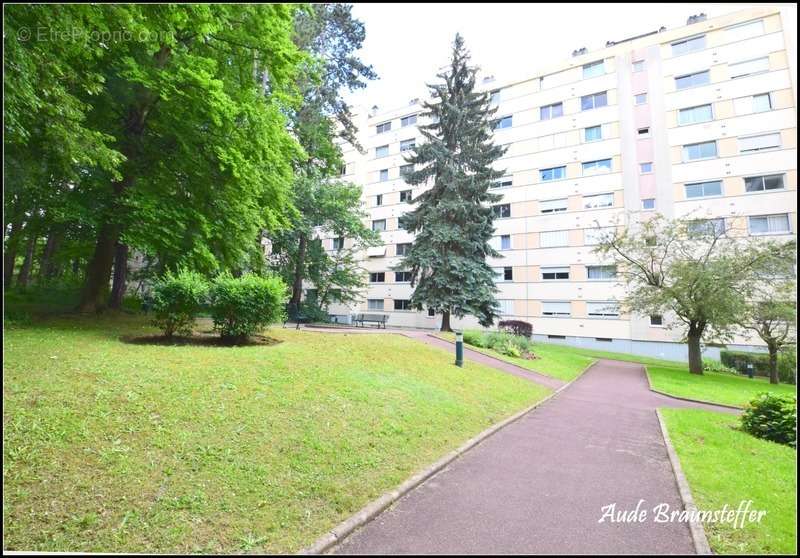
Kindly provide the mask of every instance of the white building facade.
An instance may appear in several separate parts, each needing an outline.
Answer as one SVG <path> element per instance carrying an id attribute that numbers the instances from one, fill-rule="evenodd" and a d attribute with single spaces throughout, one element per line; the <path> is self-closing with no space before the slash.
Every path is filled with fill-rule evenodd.
<path id="1" fill-rule="evenodd" d="M 670 317 L 626 315 L 614 303 L 624 295 L 612 268 L 593 253 L 597 230 L 660 213 L 671 218 L 694 214 L 715 219 L 734 233 L 785 238 L 796 237 L 797 152 L 795 71 L 792 53 L 794 37 L 786 36 L 780 9 L 764 7 L 742 11 L 712 19 L 698 18 L 683 28 L 657 31 L 612 44 L 597 52 L 576 51 L 571 58 L 523 81 L 501 84 L 486 79 L 483 85 L 497 105 L 495 143 L 509 146 L 498 166 L 506 172 L 493 191 L 504 196 L 497 209 L 495 248 L 504 256 L 495 260 L 502 318 L 531 322 L 536 339 L 669 358 L 685 358 L 686 352 L 677 332 L 666 327 Z M 363 253 L 363 265 L 371 278 L 362 302 L 352 307 L 333 306 L 330 311 L 344 318 L 359 312 L 387 314 L 389 326 L 437 329 L 442 317 L 408 309 L 412 291 L 407 274 L 393 270 L 413 236 L 398 227 L 398 219 L 424 188 L 404 183 L 404 151 L 422 140 L 416 125 L 422 123 L 422 104 L 418 101 L 397 109 L 362 111 L 355 116 L 364 153 L 343 145 L 346 166 L 342 178 L 361 185 L 370 227 L 380 231 L 382 246 Z M 758 339 L 736 339 L 736 348 L 756 348 Z M 473 317 L 453 321 L 455 327 L 478 327 Z M 326 249 L 335 250 L 334 238 L 323 239 Z"/>

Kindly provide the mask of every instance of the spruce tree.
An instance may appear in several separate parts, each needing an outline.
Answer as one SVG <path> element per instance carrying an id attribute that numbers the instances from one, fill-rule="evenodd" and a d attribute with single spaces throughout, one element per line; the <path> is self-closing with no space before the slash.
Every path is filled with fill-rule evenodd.
<path id="1" fill-rule="evenodd" d="M 498 311 L 494 272 L 485 259 L 500 256 L 489 244 L 494 232 L 492 204 L 502 197 L 489 192 L 492 182 L 504 175 L 492 166 L 505 152 L 506 148 L 493 145 L 492 133 L 494 109 L 490 107 L 490 94 L 475 91 L 477 68 L 468 65 L 470 58 L 462 37 L 456 34 L 449 68 L 436 75 L 442 82 L 428 86 L 431 91 L 431 101 L 423 103 L 424 116 L 430 123 L 418 127 L 425 140 L 413 150 L 405 162 L 414 164 L 414 171 L 407 174 L 404 179 L 409 185 L 433 185 L 413 201 L 414 209 L 400 217 L 400 226 L 417 235 L 404 259 L 395 269 L 411 270 L 411 284 L 415 289 L 410 304 L 416 310 L 431 309 L 442 314 L 442 331 L 450 331 L 450 316 L 475 315 L 484 327 L 493 323 Z"/>

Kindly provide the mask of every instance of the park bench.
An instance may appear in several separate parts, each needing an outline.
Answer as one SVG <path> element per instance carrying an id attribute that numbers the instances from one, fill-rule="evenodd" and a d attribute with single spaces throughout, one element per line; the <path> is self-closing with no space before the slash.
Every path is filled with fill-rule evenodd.
<path id="1" fill-rule="evenodd" d="M 378 328 L 381 329 L 381 324 L 385 330 L 388 316 L 383 314 L 369 314 L 361 313 L 355 315 L 353 321 L 356 324 L 360 324 L 363 328 L 365 323 L 376 323 Z"/>
<path id="2" fill-rule="evenodd" d="M 286 319 L 284 320 L 283 327 L 285 327 L 287 322 L 296 322 L 296 329 L 299 329 L 302 323 L 310 323 L 311 319 L 300 312 L 298 306 L 290 303 L 287 306 L 285 315 Z"/>

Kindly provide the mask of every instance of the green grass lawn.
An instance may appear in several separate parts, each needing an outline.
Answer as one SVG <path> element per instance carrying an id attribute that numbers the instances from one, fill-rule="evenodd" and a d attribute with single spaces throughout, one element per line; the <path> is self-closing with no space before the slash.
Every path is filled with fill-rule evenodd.
<path id="1" fill-rule="evenodd" d="M 281 342 L 270 346 L 226 347 L 137 345 L 121 342 L 120 335 L 149 335 L 155 332 L 141 317 L 120 316 L 97 318 L 58 317 L 6 324 L 4 378 L 4 550 L 144 552 L 295 552 L 373 499 L 491 425 L 549 394 L 548 389 L 468 361 L 463 369 L 452 365 L 452 355 L 397 335 L 337 335 L 273 328 L 267 333 Z"/>
<path id="2" fill-rule="evenodd" d="M 745 523 L 743 528 L 737 528 L 729 523 L 704 523 L 710 545 L 715 553 L 736 554 L 784 553 L 793 555 L 796 551 L 796 481 L 796 451 L 788 447 L 759 439 L 737 430 L 738 418 L 729 415 L 697 410 L 661 409 L 669 434 L 679 456 L 682 468 L 690 485 L 695 502 L 700 510 L 721 510 L 726 503 L 729 508 L 737 509 L 741 501 L 752 500 L 752 509 L 765 510 L 767 514 L 760 523 Z"/>
<path id="3" fill-rule="evenodd" d="M 671 395 L 722 404 L 742 407 L 759 393 L 768 392 L 784 395 L 796 395 L 796 387 L 788 384 L 771 385 L 766 378 L 758 377 L 751 379 L 744 376 L 707 372 L 702 375 L 690 374 L 686 363 L 652 358 L 629 354 L 587 349 L 558 344 L 534 343 L 534 353 L 541 358 L 529 360 L 507 356 L 490 349 L 468 346 L 472 349 L 537 372 L 567 381 L 574 379 L 590 364 L 599 358 L 641 363 L 646 367 L 653 389 Z M 454 333 L 437 333 L 436 335 L 449 341 L 454 341 Z"/>

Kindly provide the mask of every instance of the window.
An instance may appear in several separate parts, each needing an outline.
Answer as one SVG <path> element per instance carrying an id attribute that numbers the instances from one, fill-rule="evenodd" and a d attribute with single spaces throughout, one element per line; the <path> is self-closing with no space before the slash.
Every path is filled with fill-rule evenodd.
<path id="1" fill-rule="evenodd" d="M 730 78 L 734 79 L 763 72 L 769 71 L 770 67 L 769 58 L 766 57 L 754 59 L 740 62 L 729 65 Z"/>
<path id="2" fill-rule="evenodd" d="M 642 59 L 637 61 L 632 62 L 632 73 L 636 73 L 644 71 L 645 67 L 645 63 Z"/>
<path id="3" fill-rule="evenodd" d="M 549 213 L 562 212 L 567 210 L 568 206 L 568 198 L 562 198 L 560 199 L 548 200 L 544 200 L 540 202 L 539 206 L 541 213 Z"/>
<path id="4" fill-rule="evenodd" d="M 583 78 L 585 79 L 598 76 L 605 74 L 604 61 L 598 61 L 583 65 Z"/>
<path id="5" fill-rule="evenodd" d="M 411 247 L 412 243 L 400 243 L 396 245 L 396 255 L 399 256 L 405 256 L 408 252 Z"/>
<path id="6" fill-rule="evenodd" d="M 772 175 L 749 177 L 744 178 L 746 192 L 754 192 L 784 189 L 784 177 L 781 173 L 776 175 Z"/>
<path id="7" fill-rule="evenodd" d="M 598 126 L 589 127 L 585 128 L 585 141 L 588 142 L 597 141 L 602 139 L 602 127 L 598 125 Z"/>
<path id="8" fill-rule="evenodd" d="M 726 29 L 726 39 L 729 41 L 734 41 L 743 39 L 763 34 L 764 33 L 763 22 L 762 20 L 758 20 L 749 22 L 733 26 Z"/>
<path id="9" fill-rule="evenodd" d="M 508 128 L 512 126 L 512 116 L 507 116 L 500 118 L 494 122 L 494 129 L 501 129 Z"/>
<path id="10" fill-rule="evenodd" d="M 720 235 L 725 232 L 725 218 L 715 218 L 713 219 L 700 219 L 694 220 L 688 223 L 688 230 L 693 233 L 700 234 L 711 234 Z"/>
<path id="11" fill-rule="evenodd" d="M 709 182 L 704 182 L 685 184 L 685 194 L 687 199 L 722 195 L 722 181 L 707 181 Z"/>
<path id="12" fill-rule="evenodd" d="M 511 248 L 511 239 L 510 235 L 501 235 L 500 238 L 500 249 L 503 250 L 510 250 Z"/>
<path id="13" fill-rule="evenodd" d="M 412 271 L 399 271 L 395 273 L 395 282 L 399 283 L 404 282 L 411 282 Z"/>
<path id="14" fill-rule="evenodd" d="M 655 327 L 659 327 L 663 326 L 663 317 L 660 315 L 651 315 L 650 318 L 650 326 Z"/>
<path id="15" fill-rule="evenodd" d="M 617 274 L 616 266 L 612 265 L 600 265 L 598 266 L 587 266 L 587 276 L 589 280 L 608 280 L 616 278 Z"/>
<path id="16" fill-rule="evenodd" d="M 379 172 L 379 180 L 382 181 L 387 181 L 389 178 L 389 170 L 387 169 L 381 169 Z"/>
<path id="17" fill-rule="evenodd" d="M 400 142 L 400 152 L 403 152 L 408 151 L 414 148 L 415 146 L 415 139 L 411 138 L 413 139 L 404 140 Z"/>
<path id="18" fill-rule="evenodd" d="M 394 302 L 394 310 L 411 310 L 410 300 L 406 299 L 396 299 L 392 302 Z"/>
<path id="19" fill-rule="evenodd" d="M 490 92 L 490 102 L 492 105 L 496 105 L 500 102 L 501 92 L 499 89 L 498 90 L 494 90 Z"/>
<path id="20" fill-rule="evenodd" d="M 613 342 L 613 338 L 607 338 L 595 337 L 595 341 L 600 342 Z"/>
<path id="21" fill-rule="evenodd" d="M 591 209 L 607 207 L 612 207 L 614 203 L 614 197 L 613 193 L 601 194 L 584 196 L 584 209 Z"/>
<path id="22" fill-rule="evenodd" d="M 404 164 L 406 165 L 401 165 L 399 168 L 399 175 L 400 177 L 404 177 L 413 172 L 414 170 L 414 164 Z"/>
<path id="23" fill-rule="evenodd" d="M 542 280 L 569 280 L 569 267 L 563 266 L 565 267 L 541 267 L 541 274 Z"/>
<path id="24" fill-rule="evenodd" d="M 513 300 L 498 300 L 499 306 L 499 315 L 513 315 Z"/>
<path id="25" fill-rule="evenodd" d="M 755 235 L 790 233 L 790 227 L 788 214 L 774 214 L 776 215 L 757 216 L 749 217 L 749 226 L 750 234 Z"/>
<path id="26" fill-rule="evenodd" d="M 402 117 L 400 121 L 401 127 L 405 127 L 411 125 L 416 124 L 417 120 L 417 115 L 415 114 L 416 115 L 411 115 L 404 117 Z"/>
<path id="27" fill-rule="evenodd" d="M 711 121 L 713 118 L 712 108 L 711 104 L 707 104 L 688 108 L 680 109 L 678 113 L 678 125 L 687 125 Z"/>
<path id="28" fill-rule="evenodd" d="M 649 127 L 645 127 L 643 128 L 639 128 L 637 131 L 638 136 L 641 137 L 645 137 L 649 136 L 650 132 L 650 131 Z"/>
<path id="29" fill-rule="evenodd" d="M 584 175 L 589 175 L 598 174 L 611 171 L 611 159 L 602 159 L 604 160 L 591 161 L 582 163 L 582 169 Z"/>
<path id="30" fill-rule="evenodd" d="M 508 176 L 507 177 L 503 177 L 493 182 L 491 185 L 492 188 L 497 188 L 508 187 L 512 186 L 513 182 L 512 177 Z"/>
<path id="31" fill-rule="evenodd" d="M 389 155 L 389 147 L 388 145 L 384 145 L 376 148 L 376 158 L 384 157 Z"/>
<path id="32" fill-rule="evenodd" d="M 671 44 L 673 57 L 704 49 L 705 47 L 705 36 L 701 34 L 701 36 L 685 39 Z"/>
<path id="33" fill-rule="evenodd" d="M 618 303 L 611 301 L 605 302 L 587 302 L 587 315 L 590 317 L 619 317 L 619 308 Z"/>
<path id="34" fill-rule="evenodd" d="M 343 164 L 340 169 L 340 174 L 341 176 L 345 176 L 347 173 L 347 164 Z"/>
<path id="35" fill-rule="evenodd" d="M 593 227 L 595 228 L 584 229 L 584 245 L 597 245 L 608 236 L 610 236 L 614 231 L 614 227 Z"/>
<path id="36" fill-rule="evenodd" d="M 565 340 L 566 338 L 566 336 L 562 335 L 556 335 L 548 334 L 547 337 L 548 339 L 559 340 Z"/>
<path id="37" fill-rule="evenodd" d="M 558 231 L 540 232 L 540 246 L 544 248 L 547 247 L 552 247 L 569 246 L 569 237 L 567 229 L 562 231 Z"/>
<path id="38" fill-rule="evenodd" d="M 655 208 L 656 202 L 655 198 L 649 198 L 645 199 L 642 199 L 642 209 L 645 210 L 654 210 Z"/>
<path id="39" fill-rule="evenodd" d="M 377 125 L 377 133 L 379 134 L 387 132 L 391 130 L 391 122 L 388 122 Z"/>
<path id="40" fill-rule="evenodd" d="M 597 93 L 584 96 L 581 97 L 581 110 L 583 111 L 602 107 L 607 105 L 607 92 L 603 92 Z"/>
<path id="41" fill-rule="evenodd" d="M 739 138 L 739 148 L 741 153 L 758 151 L 782 147 L 781 146 L 781 138 L 780 133 L 772 133 L 755 136 L 752 136 L 743 138 Z"/>
<path id="42" fill-rule="evenodd" d="M 753 112 L 755 113 L 768 111 L 772 109 L 771 97 L 769 93 L 754 95 L 752 98 L 752 102 Z"/>
<path id="43" fill-rule="evenodd" d="M 372 223 L 372 230 L 380 232 L 381 231 L 385 231 L 386 229 L 386 222 L 385 218 L 380 220 L 373 220 Z"/>
<path id="44" fill-rule="evenodd" d="M 499 268 L 493 268 L 498 281 L 505 282 L 513 281 L 513 267 L 503 267 Z"/>
<path id="45" fill-rule="evenodd" d="M 342 250 L 344 247 L 344 237 L 336 237 L 334 238 L 333 239 L 333 250 L 338 251 Z"/>
<path id="46" fill-rule="evenodd" d="M 651 162 L 647 162 L 643 163 L 640 163 L 640 170 L 641 174 L 648 174 L 653 172 L 653 163 Z"/>
<path id="47" fill-rule="evenodd" d="M 400 192 L 400 202 L 410 203 L 412 200 L 412 190 L 405 190 Z"/>
<path id="48" fill-rule="evenodd" d="M 382 299 L 368 299 L 368 309 L 371 310 L 384 310 L 384 300 Z"/>
<path id="49" fill-rule="evenodd" d="M 555 180 L 562 179 L 566 177 L 566 166 L 561 166 L 552 168 L 540 169 L 540 179 L 542 182 Z"/>
<path id="50" fill-rule="evenodd" d="M 385 282 L 385 272 L 373 272 L 369 274 L 369 279 L 370 283 L 381 283 Z"/>
<path id="51" fill-rule="evenodd" d="M 564 316 L 569 317 L 571 314 L 571 303 L 567 301 L 560 302 L 552 301 L 542 301 L 542 316 Z"/>
<path id="52" fill-rule="evenodd" d="M 710 72 L 707 70 L 703 71 L 681 76 L 675 77 L 675 84 L 676 90 L 680 90 L 705 85 L 710 83 Z"/>
<path id="53" fill-rule="evenodd" d="M 511 216 L 510 204 L 501 204 L 492 206 L 493 212 L 495 218 L 506 218 Z"/>
<path id="54" fill-rule="evenodd" d="M 383 195 L 381 194 L 379 194 L 375 196 L 376 200 L 375 206 L 380 206 L 382 205 Z"/>
<path id="55" fill-rule="evenodd" d="M 636 105 L 642 105 L 647 103 L 647 93 L 639 93 L 641 94 L 636 94 L 634 97 L 634 101 Z"/>
<path id="56" fill-rule="evenodd" d="M 427 311 L 427 316 L 430 317 L 435 317 L 435 310 L 432 308 L 428 308 Z"/>
<path id="57" fill-rule="evenodd" d="M 540 120 L 547 120 L 558 117 L 563 116 L 563 104 L 561 102 L 549 105 L 540 107 Z"/>
<path id="58" fill-rule="evenodd" d="M 711 141 L 709 142 L 705 142 L 686 145 L 683 148 L 683 161 L 689 161 L 712 158 L 717 157 L 717 148 L 716 141 Z"/>

